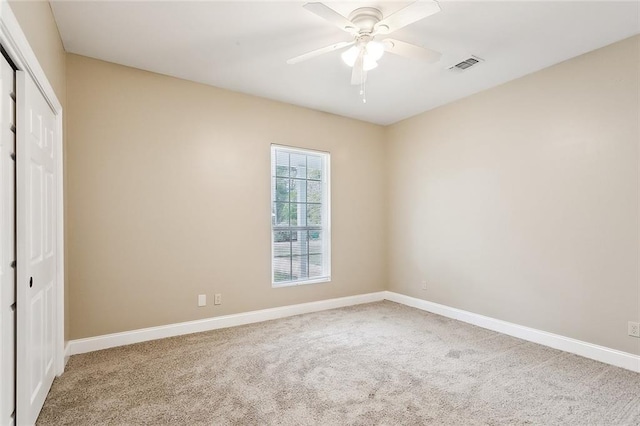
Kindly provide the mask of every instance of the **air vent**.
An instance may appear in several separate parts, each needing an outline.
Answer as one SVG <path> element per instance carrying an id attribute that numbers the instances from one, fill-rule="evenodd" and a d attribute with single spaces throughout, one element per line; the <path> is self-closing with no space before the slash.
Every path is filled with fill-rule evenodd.
<path id="1" fill-rule="evenodd" d="M 480 58 L 476 56 L 470 56 L 470 57 L 453 65 L 447 68 L 450 70 L 457 71 L 463 71 L 468 69 L 484 61 Z"/>

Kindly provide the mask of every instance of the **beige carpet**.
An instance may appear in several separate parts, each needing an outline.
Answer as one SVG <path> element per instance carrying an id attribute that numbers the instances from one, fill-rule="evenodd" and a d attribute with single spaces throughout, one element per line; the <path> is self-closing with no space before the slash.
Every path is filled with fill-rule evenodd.
<path id="1" fill-rule="evenodd" d="M 160 424 L 185 425 L 336 425 L 349 424 L 364 425 L 475 424 L 640 425 L 640 374 L 638 374 L 390 302 L 383 302 L 304 315 L 274 321 L 127 346 L 71 357 L 63 377 L 56 379 L 37 423 L 41 425 Z"/>

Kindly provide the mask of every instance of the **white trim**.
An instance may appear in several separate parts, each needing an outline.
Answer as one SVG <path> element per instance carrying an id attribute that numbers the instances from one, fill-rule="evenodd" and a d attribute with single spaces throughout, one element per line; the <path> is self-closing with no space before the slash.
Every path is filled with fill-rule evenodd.
<path id="1" fill-rule="evenodd" d="M 386 290 L 384 298 L 387 300 L 471 324 L 525 340 L 571 353 L 633 371 L 640 372 L 640 356 L 567 337 L 520 325 L 496 319 L 440 304 Z"/>
<path id="2" fill-rule="evenodd" d="M 322 283 L 331 282 L 331 277 L 321 277 L 315 279 L 296 281 L 288 281 L 280 283 L 272 283 L 272 288 L 279 288 L 297 286 L 301 285 L 314 284 Z"/>
<path id="3" fill-rule="evenodd" d="M 55 348 L 56 375 L 59 376 L 64 372 L 66 361 L 64 356 L 65 350 L 65 321 L 64 308 L 65 270 L 64 266 L 65 260 L 64 235 L 65 235 L 64 216 L 65 207 L 64 204 L 64 165 L 63 130 L 63 113 L 61 110 L 56 117 L 56 124 L 58 129 L 57 136 L 57 148 L 56 153 L 57 159 L 56 194 L 56 220 L 57 224 L 56 229 L 56 250 L 57 262 L 56 269 L 57 285 L 56 292 L 57 324 Z"/>
<path id="4" fill-rule="evenodd" d="M 71 343 L 67 342 L 64 348 L 64 358 L 63 356 L 64 362 L 65 367 L 68 362 L 71 355 L 70 352 L 70 344 Z"/>
<path id="5" fill-rule="evenodd" d="M 64 238 L 63 165 L 63 124 L 62 107 L 37 58 L 9 5 L 7 0 L 0 0 L 0 42 L 18 69 L 24 71 L 29 74 L 53 110 L 56 115 L 58 131 L 56 155 L 58 155 L 57 166 L 57 221 L 58 225 L 56 238 L 57 258 L 56 312 L 57 316 L 56 333 L 56 346 L 55 355 L 56 374 L 61 375 L 64 370 Z M 19 104 L 15 108 L 22 108 Z"/>
<path id="6" fill-rule="evenodd" d="M 378 292 L 293 305 L 222 316 L 199 320 L 147 328 L 69 341 L 66 352 L 67 356 L 153 340 L 206 331 L 249 324 L 314 312 L 367 303 L 378 302 L 384 300 L 386 291 Z"/>

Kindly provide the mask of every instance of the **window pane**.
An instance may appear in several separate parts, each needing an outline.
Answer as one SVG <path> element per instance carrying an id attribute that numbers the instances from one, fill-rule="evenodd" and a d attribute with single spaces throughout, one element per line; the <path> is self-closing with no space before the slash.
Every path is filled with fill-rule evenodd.
<path id="1" fill-rule="evenodd" d="M 306 168 L 306 155 L 298 154 L 290 154 L 291 168 L 290 177 L 302 179 L 306 179 L 307 175 Z"/>
<path id="2" fill-rule="evenodd" d="M 308 257 L 305 255 L 301 256 L 292 256 L 292 280 L 300 280 L 308 278 Z"/>
<path id="3" fill-rule="evenodd" d="M 289 214 L 290 207 L 290 203 L 285 203 L 277 202 L 273 204 L 275 204 L 274 221 L 275 219 L 274 226 L 289 226 L 289 222 L 290 212 Z"/>
<path id="4" fill-rule="evenodd" d="M 322 182 L 318 181 L 307 181 L 307 202 L 320 203 L 322 202 Z"/>
<path id="5" fill-rule="evenodd" d="M 316 180 L 322 180 L 322 161 L 321 157 L 315 156 L 311 156 L 307 156 L 307 172 L 308 174 L 306 178 Z"/>
<path id="6" fill-rule="evenodd" d="M 291 257 L 275 257 L 273 263 L 274 276 L 273 278 L 274 282 L 291 281 Z"/>
<path id="7" fill-rule="evenodd" d="M 322 226 L 321 209 L 321 205 L 317 204 L 307 204 L 307 226 Z"/>
<path id="8" fill-rule="evenodd" d="M 273 233 L 273 253 L 274 257 L 273 262 L 274 277 L 274 282 L 288 281 L 291 280 L 291 232 L 289 231 L 277 231 Z"/>
<path id="9" fill-rule="evenodd" d="M 303 203 L 306 202 L 306 180 L 293 180 L 293 178 L 290 182 L 290 189 L 289 193 L 291 202 L 299 202 Z"/>
<path id="10" fill-rule="evenodd" d="M 289 177 L 289 157 L 290 157 L 289 153 L 278 150 L 276 150 L 276 160 L 275 158 L 276 166 L 276 176 L 281 177 Z"/>
<path id="11" fill-rule="evenodd" d="M 309 239 L 308 245 L 308 249 L 310 254 L 321 254 L 323 250 L 322 231 L 316 230 L 312 231 L 309 231 L 308 237 Z"/>
<path id="12" fill-rule="evenodd" d="M 289 214 L 290 226 L 299 226 L 298 223 L 298 212 L 297 208 L 295 204 L 289 204 Z"/>
<path id="13" fill-rule="evenodd" d="M 275 231 L 273 235 L 274 257 L 290 256 L 291 252 L 291 231 Z"/>
<path id="14" fill-rule="evenodd" d="M 308 231 L 294 231 L 293 234 L 294 241 L 292 241 L 292 255 L 306 255 L 308 252 Z"/>
<path id="15" fill-rule="evenodd" d="M 306 216 L 307 218 L 307 204 L 300 204 L 290 203 L 291 215 L 290 213 L 291 221 L 291 226 L 307 226 Z"/>
<path id="16" fill-rule="evenodd" d="M 289 201 L 289 179 L 275 178 L 275 185 L 274 189 L 275 193 L 275 201 L 282 201 L 286 202 Z"/>
<path id="17" fill-rule="evenodd" d="M 309 267 L 308 265 L 309 278 L 319 277 L 323 276 L 324 272 L 323 263 L 323 255 L 319 254 L 310 254 L 309 257 Z"/>

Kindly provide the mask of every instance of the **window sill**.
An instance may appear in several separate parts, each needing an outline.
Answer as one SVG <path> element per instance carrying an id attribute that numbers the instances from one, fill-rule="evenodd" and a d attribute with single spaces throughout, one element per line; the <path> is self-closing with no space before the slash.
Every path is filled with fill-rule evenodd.
<path id="1" fill-rule="evenodd" d="M 313 279 L 301 281 L 282 282 L 278 283 L 272 283 L 272 288 L 290 287 L 303 285 L 323 283 L 327 282 L 331 282 L 331 276 L 327 277 L 324 277 Z"/>

